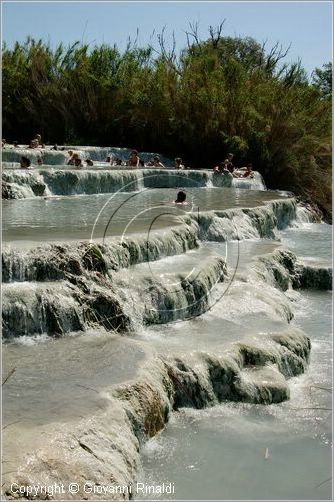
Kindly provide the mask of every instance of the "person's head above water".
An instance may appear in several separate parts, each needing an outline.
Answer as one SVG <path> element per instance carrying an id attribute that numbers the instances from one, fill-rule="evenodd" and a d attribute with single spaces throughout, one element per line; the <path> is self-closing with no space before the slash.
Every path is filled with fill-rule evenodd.
<path id="1" fill-rule="evenodd" d="M 25 156 L 22 156 L 20 160 L 20 164 L 21 168 L 29 168 L 31 166 L 31 162 L 29 158 Z"/>
<path id="2" fill-rule="evenodd" d="M 177 199 L 176 197 L 175 203 L 184 203 L 186 200 L 186 195 L 185 191 L 181 190 L 177 193 Z"/>
<path id="3" fill-rule="evenodd" d="M 38 148 L 39 144 L 38 145 L 38 140 L 34 139 L 33 139 L 30 141 L 29 148 L 30 149 Z"/>

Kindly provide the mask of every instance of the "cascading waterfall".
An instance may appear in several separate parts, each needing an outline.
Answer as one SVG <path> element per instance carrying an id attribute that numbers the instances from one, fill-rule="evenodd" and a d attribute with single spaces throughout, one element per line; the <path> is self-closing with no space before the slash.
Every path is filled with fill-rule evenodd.
<path id="1" fill-rule="evenodd" d="M 235 188 L 254 190 L 266 190 L 266 186 L 264 180 L 262 176 L 259 172 L 254 172 L 252 178 L 233 178 L 232 186 Z"/>
<path id="2" fill-rule="evenodd" d="M 37 165 L 38 158 L 42 158 L 44 164 L 52 166 L 55 165 L 65 165 L 69 157 L 67 151 L 57 151 L 46 149 L 26 149 L 22 148 L 18 149 L 11 148 L 11 149 L 5 147 L 2 151 L 2 161 L 6 162 L 15 163 L 19 163 L 22 156 L 29 158 L 32 164 Z"/>
<path id="3" fill-rule="evenodd" d="M 2 149 L 2 160 L 7 163 L 19 163 L 21 156 L 26 156 L 30 159 L 32 163 L 37 163 L 37 160 L 40 156 L 43 160 L 43 164 L 51 166 L 56 165 L 58 166 L 66 164 L 69 158 L 68 151 L 77 152 L 83 160 L 89 158 L 95 162 L 105 162 L 108 156 L 111 156 L 115 159 L 120 159 L 125 163 L 129 158 L 131 149 L 127 148 L 107 147 L 78 146 L 76 145 L 67 145 L 65 146 L 58 146 L 58 150 L 51 150 L 51 147 L 33 149 L 25 148 L 22 145 L 20 148 L 6 147 Z M 140 152 L 140 158 L 146 163 L 150 161 L 156 153 L 144 152 Z M 172 160 L 160 154 L 159 155 L 161 162 L 166 166 L 172 166 Z"/>
<path id="4" fill-rule="evenodd" d="M 13 199 L 47 195 L 63 195 L 105 193 L 113 193 L 119 190 L 126 191 L 134 191 L 146 188 L 210 187 L 227 187 L 242 188 L 254 190 L 264 190 L 265 186 L 261 175 L 255 171 L 253 179 L 238 179 L 227 173 L 220 175 L 215 174 L 211 171 L 191 171 L 176 171 L 172 169 L 150 169 L 130 170 L 126 167 L 108 166 L 105 162 L 106 158 L 111 155 L 125 162 L 129 157 L 130 149 L 107 147 L 88 147 L 66 146 L 64 150 L 36 149 L 23 149 L 5 148 L 2 153 L 3 167 L 3 198 Z M 66 165 L 68 160 L 68 150 L 76 151 L 84 159 L 90 158 L 95 162 L 95 166 L 78 171 Z M 36 167 L 33 171 L 23 173 L 19 168 L 19 162 L 22 156 L 27 156 Z M 148 162 L 154 154 L 144 152 L 140 154 L 143 161 Z M 160 156 L 162 162 L 168 167 L 172 166 L 170 159 Z M 42 158 L 43 168 L 38 167 L 37 162 L 38 158 Z"/>
<path id="5" fill-rule="evenodd" d="M 149 239 L 142 236 L 126 238 L 121 242 L 113 240 L 102 245 L 94 244 L 106 265 L 107 269 L 116 270 L 150 260 L 157 260 L 162 257 L 182 253 L 198 246 L 199 239 L 203 240 L 223 242 L 233 239 L 243 239 L 265 237 L 274 237 L 276 229 L 282 229 L 295 222 L 297 207 L 295 200 L 290 198 L 270 202 L 262 206 L 249 209 L 238 208 L 221 211 L 209 211 L 197 214 L 190 214 L 179 218 L 185 222 L 179 227 L 168 230 L 163 233 L 152 234 Z M 57 279 L 65 277 L 62 270 L 67 270 L 71 273 L 75 270 L 81 270 L 82 257 L 90 248 L 90 244 L 80 243 L 60 245 L 50 245 L 28 251 L 5 248 L 2 255 L 3 277 L 4 282 L 16 281 Z"/>
<path id="6" fill-rule="evenodd" d="M 233 240 L 252 242 L 262 238 L 275 239 L 279 231 L 302 222 L 312 222 L 315 216 L 309 208 L 300 208 L 295 199 L 286 197 L 256 206 L 182 213 L 177 225 L 154 231 L 145 237 L 143 233 L 93 242 L 70 242 L 40 245 L 36 247 L 4 247 L 2 255 L 3 285 L 3 333 L 9 348 L 19 346 L 18 341 L 46 334 L 63 339 L 56 341 L 69 344 L 60 359 L 46 363 L 56 382 L 63 368 L 71 368 L 76 359 L 75 336 L 66 336 L 85 332 L 86 336 L 78 336 L 84 349 L 79 357 L 87 375 L 87 385 L 65 373 L 61 396 L 73 391 L 72 401 L 76 400 L 79 387 L 86 390 L 85 410 L 73 420 L 58 422 L 59 402 L 51 409 L 52 420 L 44 425 L 30 423 L 15 458 L 15 469 L 8 469 L 3 488 L 7 498 L 13 498 L 11 483 L 51 485 L 61 479 L 65 484 L 77 479 L 88 479 L 97 485 L 126 486 L 125 499 L 131 498 L 141 464 L 140 451 L 145 442 L 163 429 L 173 411 L 185 407 L 200 409 L 228 401 L 261 404 L 280 403 L 290 398 L 290 378 L 301 374 L 307 369 L 311 346 L 309 338 L 301 330 L 291 326 L 294 289 L 315 289 L 325 291 L 332 288 L 332 269 L 324 264 L 312 264 L 281 248 L 252 257 L 244 269 L 234 271 L 226 260 L 223 243 Z M 44 157 L 53 167 L 24 172 L 7 166 L 3 174 L 9 198 L 23 198 L 47 195 L 70 195 L 140 191 L 146 188 L 213 187 L 223 186 L 261 190 L 265 187 L 257 172 L 253 180 L 238 180 L 204 171 L 116 170 L 74 170 L 56 165 L 57 156 L 67 152 L 49 152 Z M 105 367 L 99 363 L 102 353 L 109 357 L 105 379 L 121 359 L 121 367 L 130 366 L 121 351 L 111 357 L 106 347 L 116 345 L 120 339 L 129 355 L 135 349 L 134 371 L 116 382 L 103 380 L 96 387 L 93 381 Z M 183 334 L 186 351 L 179 342 L 185 323 L 202 314 L 213 322 L 216 345 L 209 344 L 210 331 L 201 333 L 206 345 L 204 351 Z M 129 155 L 125 149 L 80 147 L 83 156 L 102 162 L 107 154 Z M 171 323 L 166 338 L 155 343 L 152 325 Z M 16 384 L 22 396 L 32 383 L 24 380 L 8 384 L 9 396 L 17 395 Z M 32 378 L 40 384 L 38 405 L 43 407 L 43 377 L 37 372 Z M 253 334 L 252 315 L 265 319 L 262 329 Z M 9 420 L 11 426 L 5 429 L 6 433 L 20 436 L 20 425 Z M 226 326 L 234 325 L 238 338 L 231 335 L 224 346 Z M 13 151 L 5 152 L 5 162 L 18 162 Z M 30 426 L 36 429 L 34 447 L 29 442 Z M 200 317 L 188 329 L 203 329 Z M 219 246 L 220 254 L 208 253 L 212 244 Z M 86 404 L 95 398 L 97 406 L 91 411 Z M 90 360 L 97 360 L 97 368 L 90 373 Z M 107 493 L 107 499 L 119 499 L 119 493 Z M 91 498 L 81 488 L 76 497 Z M 174 338 L 175 345 L 163 345 L 168 338 Z M 218 305 L 227 290 L 226 303 Z M 56 344 L 50 344 L 50 351 L 58 351 Z M 140 350 L 145 356 L 142 360 L 137 356 Z M 182 257 L 184 261 L 178 268 L 177 261 Z M 21 498 L 30 498 L 25 492 Z"/>
<path id="7" fill-rule="evenodd" d="M 3 282 L 24 281 L 36 281 L 64 279 L 67 274 L 82 274 L 83 270 L 116 271 L 122 268 L 126 268 L 132 265 L 147 261 L 153 261 L 165 256 L 177 255 L 198 247 L 198 229 L 195 222 L 191 221 L 177 228 L 168 230 L 162 234 L 152 235 L 149 240 L 142 236 L 127 238 L 121 241 L 115 240 L 102 244 L 94 243 L 61 244 L 44 246 L 27 250 L 21 250 L 8 248 L 3 250 L 2 258 Z"/>
<path id="8" fill-rule="evenodd" d="M 10 338 L 14 336 L 34 335 L 46 332 L 52 334 L 62 335 L 66 333 L 85 329 L 85 325 L 97 323 L 112 331 L 130 331 L 134 329 L 134 323 L 140 319 L 141 324 L 163 323 L 200 314 L 208 308 L 210 292 L 218 282 L 223 281 L 226 274 L 225 262 L 221 259 L 217 258 L 206 264 L 196 278 L 190 281 L 186 276 L 179 275 L 177 285 L 168 287 L 162 282 L 149 276 L 135 282 L 131 278 L 125 279 L 121 273 L 119 277 L 110 273 L 104 276 L 95 271 L 83 273 L 79 276 L 66 274 L 67 281 L 45 282 L 15 282 L 4 286 L 3 319 L 3 338 Z M 41 324 L 42 313 L 46 309 L 48 313 Z"/>
<path id="9" fill-rule="evenodd" d="M 164 323 L 202 313 L 208 308 L 210 295 L 215 285 L 226 278 L 226 264 L 222 258 L 209 259 L 194 281 L 189 280 L 186 275 L 179 274 L 176 287 L 168 287 L 153 276 L 140 277 L 137 283 L 131 275 L 126 280 L 120 270 L 144 262 L 153 262 L 167 256 L 177 255 L 198 247 L 200 239 L 224 241 L 233 238 L 273 237 L 275 229 L 283 228 L 296 219 L 296 202 L 292 199 L 269 202 L 261 208 L 229 210 L 183 217 L 184 225 L 150 237 L 129 238 L 121 241 L 114 240 L 101 244 L 86 243 L 42 246 L 27 251 L 6 249 L 3 253 L 3 280 L 11 284 L 4 288 L 4 302 L 3 313 L 5 338 L 44 332 L 62 334 L 70 331 L 83 330 L 86 322 L 97 322 L 112 330 L 121 331 L 133 329 L 134 323 Z M 331 269 L 297 263 L 296 258 L 288 253 L 276 253 L 273 259 L 263 259 L 258 277 L 284 290 L 291 285 L 295 287 L 316 287 L 320 289 L 331 289 Z M 48 297 L 49 326 L 40 325 L 42 303 L 45 310 L 45 297 Z"/>
<path id="10" fill-rule="evenodd" d="M 36 484 L 52 486 L 59 477 L 64 484 L 78 478 L 79 473 L 95 485 L 109 485 L 108 499 L 119 499 L 118 487 L 124 487 L 122 498 L 129 500 L 135 492 L 136 474 L 140 467 L 140 448 L 146 440 L 158 433 L 164 427 L 172 411 L 184 407 L 204 408 L 228 400 L 267 404 L 280 402 L 290 397 L 286 378 L 302 373 L 307 365 L 310 349 L 309 339 L 297 330 L 265 337 L 261 344 L 254 340 L 246 344 L 236 344 L 222 356 L 200 353 L 181 358 L 159 357 L 144 366 L 134 382 L 113 386 L 104 392 L 109 395 L 107 409 L 88 418 L 81 418 L 69 429 L 55 425 L 48 435 L 57 439 L 40 445 L 38 452 L 29 456 L 21 465 L 19 474 L 11 472 L 4 484 L 4 493 L 12 499 L 11 484 L 29 485 L 32 473 Z M 82 483 L 76 496 L 88 498 Z M 258 365 L 257 373 L 253 370 L 254 364 Z M 44 426 L 45 433 L 48 428 Z"/>
<path id="11" fill-rule="evenodd" d="M 55 165 L 55 169 L 36 169 L 26 172 L 19 170 L 7 170 L 3 172 L 2 180 L 6 187 L 8 193 L 2 197 L 11 199 L 38 196 L 53 195 L 70 195 L 125 192 L 137 191 L 146 188 L 156 188 L 205 187 L 209 185 L 217 187 L 232 187 L 232 175 L 217 176 L 210 172 L 202 171 L 182 171 L 154 169 L 138 169 L 134 170 L 124 169 L 89 169 L 75 170 L 67 168 L 58 170 Z"/>
<path id="12" fill-rule="evenodd" d="M 58 150 L 51 150 L 49 146 L 45 148 L 31 149 L 22 147 L 18 148 L 5 147 L 2 151 L 2 160 L 5 162 L 16 163 L 20 162 L 21 156 L 27 156 L 34 165 L 39 157 L 43 159 L 43 164 L 52 166 L 56 165 L 58 166 L 66 164 L 69 158 L 68 151 L 76 151 L 83 160 L 89 158 L 96 162 L 105 162 L 108 156 L 113 156 L 114 159 L 118 158 L 124 162 L 128 160 L 130 155 L 131 149 L 127 148 L 105 147 L 78 146 L 68 145 L 65 146 L 58 146 Z M 140 152 L 140 157 L 145 163 L 151 160 L 156 153 Z M 172 161 L 163 155 L 159 155 L 162 163 L 167 166 L 172 166 Z"/>
<path id="13" fill-rule="evenodd" d="M 241 208 L 230 209 L 223 211 L 211 211 L 199 214 L 200 235 L 203 240 L 224 241 L 236 239 L 267 237 L 273 238 L 275 234 L 275 229 L 279 230 L 288 226 L 295 220 L 297 207 L 295 200 L 291 199 L 270 202 L 262 207 L 239 209 Z"/>

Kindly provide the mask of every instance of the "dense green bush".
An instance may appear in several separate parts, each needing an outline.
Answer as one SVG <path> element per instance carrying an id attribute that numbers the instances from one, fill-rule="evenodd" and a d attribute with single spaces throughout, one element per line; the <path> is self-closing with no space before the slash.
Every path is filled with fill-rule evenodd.
<path id="1" fill-rule="evenodd" d="M 263 175 L 269 187 L 292 190 L 314 202 L 329 216 L 331 201 L 331 87 L 328 83 L 332 67 L 325 64 L 325 70 L 315 70 L 313 82 L 309 82 L 301 64 L 284 64 L 285 54 L 278 45 L 269 50 L 250 38 L 241 39 L 222 36 L 220 26 L 216 31 L 211 28 L 209 40 L 199 41 L 195 29 L 187 38 L 187 47 L 178 55 L 174 48 L 167 49 L 162 33 L 159 38 L 160 49 L 157 53 L 152 47 L 140 48 L 130 43 L 123 53 L 115 46 L 100 45 L 93 48 L 77 43 L 66 49 L 61 45 L 54 50 L 44 43 L 30 38 L 23 44 L 16 43 L 13 49 L 3 48 L 3 134 L 6 139 L 27 142 L 35 132 L 41 132 L 44 141 L 51 143 L 127 146 L 143 150 L 159 151 L 169 156 L 180 155 L 193 167 L 210 167 L 224 158 L 228 151 L 234 152 L 236 164 L 251 162 Z"/>

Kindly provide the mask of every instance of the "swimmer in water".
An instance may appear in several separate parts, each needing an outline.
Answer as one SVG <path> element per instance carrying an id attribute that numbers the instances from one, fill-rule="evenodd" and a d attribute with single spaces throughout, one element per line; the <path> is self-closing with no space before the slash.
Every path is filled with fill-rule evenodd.
<path id="1" fill-rule="evenodd" d="M 177 197 L 175 201 L 173 202 L 176 204 L 182 204 L 186 205 L 187 204 L 186 199 L 186 195 L 185 191 L 181 190 L 177 193 Z"/>
<path id="2" fill-rule="evenodd" d="M 20 160 L 20 167 L 24 169 L 30 169 L 31 167 L 31 162 L 29 158 L 25 156 L 22 156 Z"/>

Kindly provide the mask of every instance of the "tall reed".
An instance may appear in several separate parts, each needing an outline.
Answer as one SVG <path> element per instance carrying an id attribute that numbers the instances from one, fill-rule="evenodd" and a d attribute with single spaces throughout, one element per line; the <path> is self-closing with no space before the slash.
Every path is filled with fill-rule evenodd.
<path id="1" fill-rule="evenodd" d="M 66 48 L 61 44 L 54 49 L 42 41 L 29 38 L 22 44 L 18 43 L 11 49 L 3 46 L 3 133 L 7 140 L 28 141 L 34 133 L 41 132 L 46 143 L 130 146 L 142 150 L 159 151 L 169 156 L 180 155 L 194 168 L 211 167 L 224 158 L 228 151 L 235 152 L 235 162 L 240 165 L 250 161 L 262 173 L 269 187 L 292 190 L 318 205 L 329 220 L 331 212 L 331 93 L 324 89 L 322 71 L 317 68 L 314 81 L 309 81 L 300 63 L 288 64 L 284 62 L 287 51 L 278 45 L 268 49 L 251 38 L 223 37 L 221 24 L 217 29 L 210 28 L 208 40 L 200 41 L 195 26 L 187 35 L 186 48 L 179 53 L 165 42 L 163 33 L 159 35 L 159 51 L 150 46 L 141 48 L 130 42 L 123 52 L 118 47 L 105 45 L 91 47 L 77 42 Z"/>

